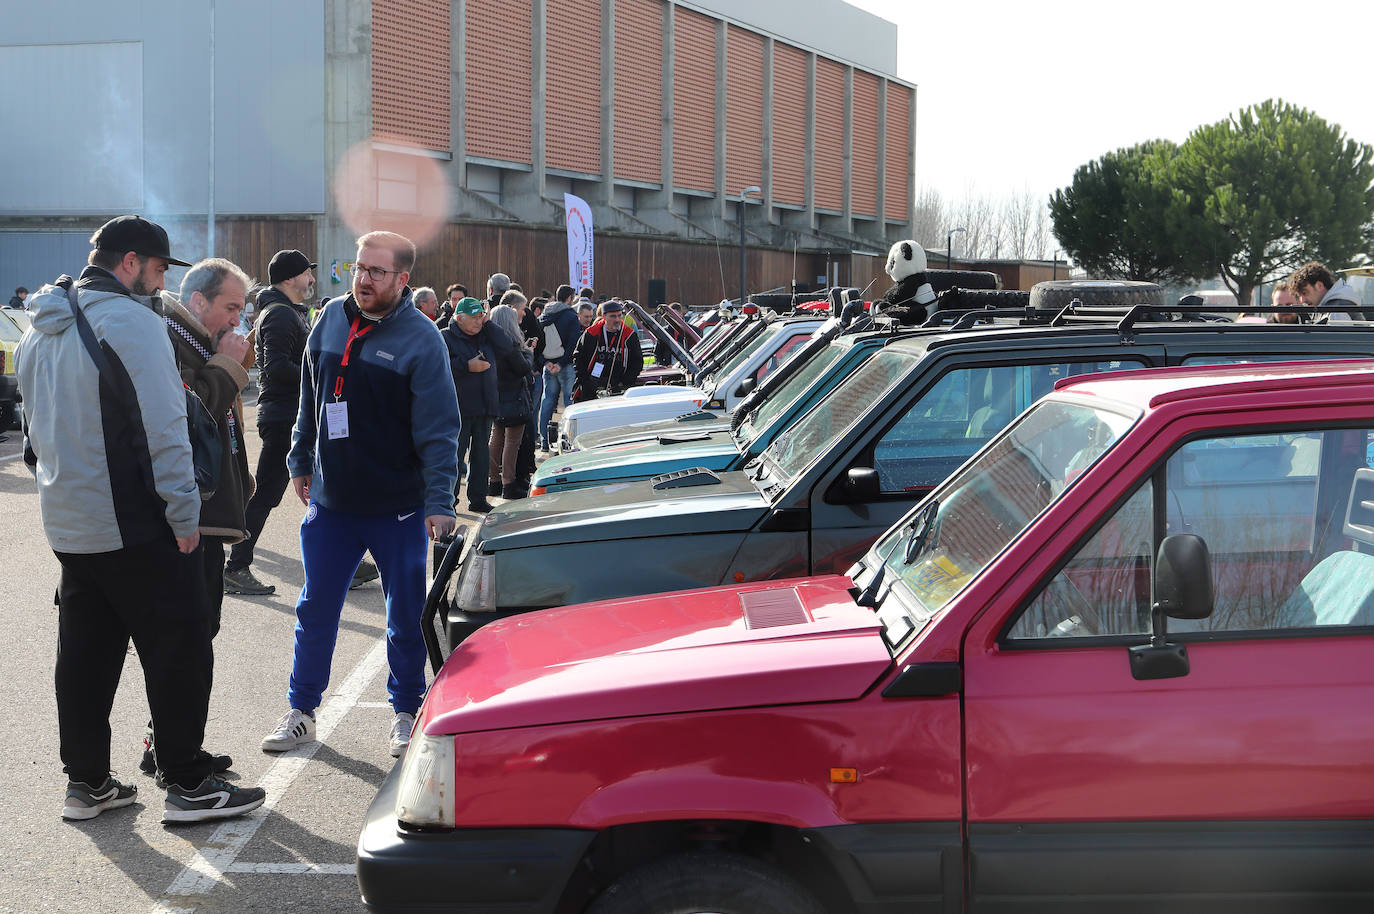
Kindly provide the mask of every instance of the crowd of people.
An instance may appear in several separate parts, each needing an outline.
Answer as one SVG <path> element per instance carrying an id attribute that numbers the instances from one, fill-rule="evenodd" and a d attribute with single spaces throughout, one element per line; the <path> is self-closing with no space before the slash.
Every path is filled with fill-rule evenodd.
<path id="1" fill-rule="evenodd" d="M 268 752 L 285 751 L 313 739 L 347 590 L 380 575 L 386 610 L 390 702 L 395 713 L 387 744 L 395 757 L 406 749 L 425 687 L 425 650 L 419 620 L 426 591 L 426 543 L 454 530 L 457 505 L 487 512 L 491 497 L 523 498 L 556 408 L 634 384 L 644 364 L 637 336 L 623 318 L 622 302 L 566 285 L 532 300 L 503 272 L 488 278 L 485 300 L 452 283 L 443 302 L 432 287 L 410 288 L 416 247 L 401 235 L 374 231 L 359 238 L 350 292 L 311 311 L 317 265 L 299 250 L 279 251 L 268 264 L 268 285 L 257 294 L 252 332 L 242 333 L 255 283 L 240 266 L 218 257 L 192 264 L 172 257 L 166 230 L 141 216 L 120 216 L 96 231 L 85 270 L 14 299 L 32 314 L 33 328 L 17 350 L 27 465 L 35 472 L 45 533 L 60 565 L 56 683 L 61 759 L 68 778 L 62 817 L 80 821 L 135 802 L 138 787 L 111 774 L 110 710 L 130 640 L 143 667 L 150 713 L 140 767 L 164 792 L 163 821 L 194 822 L 240 815 L 264 803 L 265 791 L 226 780 L 233 758 L 203 747 L 223 595 L 274 593 L 252 573 L 254 550 L 268 517 L 290 486 L 306 510 L 300 531 L 305 583 L 299 597 L 285 712 L 260 744 Z M 250 469 L 241 395 L 257 365 L 257 464 Z M 176 293 L 164 288 L 167 268 L 189 267 Z"/>

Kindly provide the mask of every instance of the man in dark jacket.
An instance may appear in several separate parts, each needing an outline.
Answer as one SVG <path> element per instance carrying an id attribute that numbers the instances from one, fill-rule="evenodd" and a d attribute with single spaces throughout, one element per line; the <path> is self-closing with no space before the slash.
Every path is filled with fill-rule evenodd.
<path id="1" fill-rule="evenodd" d="M 25 302 L 29 294 L 29 290 L 23 286 L 16 287 L 14 296 L 9 300 L 8 307 L 12 309 L 21 310 L 25 310 L 26 306 Z"/>
<path id="2" fill-rule="evenodd" d="M 388 742 L 393 758 L 405 753 L 426 686 L 426 652 L 420 620 L 426 596 L 427 537 L 432 543 L 455 528 L 451 497 L 459 414 L 439 330 L 412 305 L 408 283 L 417 256 L 413 242 L 403 236 L 378 230 L 359 237 L 350 295 L 330 301 L 311 331 L 301 375 L 299 406 L 288 463 L 294 492 L 308 510 L 299 530 L 305 583 L 296 606 L 296 625 L 287 710 L 261 744 L 265 752 L 287 751 L 315 738 L 315 713 L 329 684 L 331 665 L 349 580 L 366 550 L 378 561 L 386 606 L 387 690 L 395 714 Z"/>
<path id="3" fill-rule="evenodd" d="M 583 330 L 573 305 L 576 295 L 571 285 L 563 284 L 556 290 L 556 300 L 548 305 L 540 318 L 541 336 L 537 351 L 542 361 L 543 394 L 536 431 L 542 442 L 542 448 L 547 451 L 549 446 L 548 428 L 560 396 L 564 407 L 571 405 L 576 378 L 573 362 L 574 351 Z"/>
<path id="4" fill-rule="evenodd" d="M 303 303 L 311 296 L 316 265 L 298 250 L 284 250 L 274 255 L 269 264 L 270 287 L 258 294 L 255 327 L 259 393 L 257 405 L 257 427 L 261 442 L 256 474 L 257 487 L 245 511 L 246 536 L 233 546 L 224 573 L 224 591 L 231 594 L 264 595 L 275 593 L 275 587 L 257 580 L 251 570 L 255 546 L 270 512 L 280 504 L 289 479 L 286 462 L 299 398 L 302 356 L 309 331 L 308 310 Z"/>
<path id="5" fill-rule="evenodd" d="M 598 391 L 603 389 L 617 394 L 634 385 L 643 367 L 641 347 L 636 333 L 622 322 L 623 309 L 620 302 L 613 299 L 601 304 L 602 317 L 584 332 L 574 350 L 574 363 L 577 382 L 576 401 L 583 402 L 596 399 Z"/>
<path id="6" fill-rule="evenodd" d="M 486 494 L 490 464 L 489 445 L 493 420 L 500 410 L 497 374 L 493 369 L 497 358 L 496 348 L 486 325 L 486 314 L 481 301 L 468 297 L 457 302 L 450 324 L 441 333 L 446 346 L 461 418 L 461 426 L 457 443 L 457 478 L 453 490 L 453 502 L 457 504 L 465 470 L 469 471 L 468 510 L 481 513 L 491 510 Z"/>
<path id="7" fill-rule="evenodd" d="M 165 292 L 162 296 L 163 312 L 182 382 L 194 392 L 217 425 L 221 456 L 221 472 L 214 495 L 202 502 L 199 521 L 201 562 L 209 613 L 210 636 L 213 640 L 221 625 L 225 547 L 246 537 L 245 510 L 253 485 L 242 435 L 243 424 L 239 395 L 250 379 L 242 364 L 248 349 L 247 338 L 236 333 L 252 280 L 236 265 L 225 259 L 211 258 L 195 264 L 182 279 L 179 299 Z M 151 775 L 156 769 L 152 723 L 148 724 L 140 770 Z M 230 769 L 231 761 L 228 755 L 213 755 L 212 766 L 217 773 Z"/>

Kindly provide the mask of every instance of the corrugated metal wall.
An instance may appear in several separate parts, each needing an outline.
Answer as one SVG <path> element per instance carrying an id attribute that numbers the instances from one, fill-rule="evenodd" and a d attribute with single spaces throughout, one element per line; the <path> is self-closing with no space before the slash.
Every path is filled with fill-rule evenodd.
<path id="1" fill-rule="evenodd" d="M 817 208 L 839 211 L 843 206 L 845 66 L 828 59 L 818 57 L 816 67 L 816 122 L 814 164 L 815 204 Z"/>
<path id="2" fill-rule="evenodd" d="M 762 185 L 763 171 L 762 136 L 764 101 L 764 40 L 761 35 L 730 25 L 727 35 L 726 193 L 732 194 L 749 185 Z"/>
<path id="3" fill-rule="evenodd" d="M 466 27 L 465 144 L 469 155 L 527 164 L 531 162 L 532 81 L 531 77 L 532 17 L 530 0 L 466 0 Z"/>
<path id="4" fill-rule="evenodd" d="M 412 142 L 425 148 L 448 152 L 450 148 L 450 77 L 448 63 L 450 56 L 450 14 L 447 0 L 373 0 L 372 63 L 371 68 L 374 134 Z"/>
<path id="5" fill-rule="evenodd" d="M 674 182 L 676 186 L 705 191 L 715 191 L 715 87 L 716 24 L 713 19 L 682 7 L 674 7 L 673 152 Z"/>
<path id="6" fill-rule="evenodd" d="M 659 184 L 662 179 L 662 37 L 664 8 L 660 0 L 615 0 L 615 71 L 614 168 L 616 177 Z"/>
<path id="7" fill-rule="evenodd" d="M 908 197 L 908 179 L 912 166 L 912 152 L 910 138 L 911 123 L 910 108 L 913 90 L 889 81 L 887 89 L 887 110 L 886 125 L 887 131 L 885 200 L 886 216 L 888 220 L 905 223 L 910 220 L 911 203 Z"/>
<path id="8" fill-rule="evenodd" d="M 806 204 L 805 168 L 807 145 L 806 125 L 807 121 L 807 52 L 780 42 L 774 42 L 773 148 L 773 194 L 775 202 L 799 205 Z"/>
<path id="9" fill-rule="evenodd" d="M 878 108 L 879 80 L 875 75 L 855 70 L 853 80 L 853 122 L 851 168 L 852 208 L 855 214 L 874 216 L 877 208 L 878 148 L 881 139 L 878 132 Z"/>
<path id="10" fill-rule="evenodd" d="M 547 39 L 546 102 L 546 163 L 548 167 L 597 174 L 601 172 L 601 0 L 546 0 Z"/>

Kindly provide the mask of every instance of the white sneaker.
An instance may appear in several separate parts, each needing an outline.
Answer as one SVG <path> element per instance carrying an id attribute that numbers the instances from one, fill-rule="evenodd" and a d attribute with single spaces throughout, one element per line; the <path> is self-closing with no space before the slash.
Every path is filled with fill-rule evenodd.
<path id="1" fill-rule="evenodd" d="M 268 752 L 282 752 L 314 740 L 316 731 L 316 723 L 313 716 L 300 710 L 293 708 L 283 715 L 274 728 L 261 742 L 261 749 Z"/>
<path id="2" fill-rule="evenodd" d="M 397 758 L 403 755 L 410 741 L 411 735 L 415 722 L 415 716 L 409 713 L 401 712 L 396 714 L 389 738 L 390 756 Z"/>

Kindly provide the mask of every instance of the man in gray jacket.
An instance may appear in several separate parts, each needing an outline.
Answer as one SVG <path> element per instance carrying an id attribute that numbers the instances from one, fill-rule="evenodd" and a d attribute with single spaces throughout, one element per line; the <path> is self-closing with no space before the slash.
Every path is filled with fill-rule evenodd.
<path id="1" fill-rule="evenodd" d="M 165 230 L 137 216 L 120 216 L 93 235 L 90 263 L 77 282 L 78 304 L 107 362 L 104 377 L 87 349 L 64 287 L 46 286 L 32 297 L 33 325 L 21 342 L 16 360 L 23 402 L 27 457 L 36 474 L 45 534 L 61 566 L 59 590 L 59 645 L 55 675 L 61 758 L 69 779 L 62 817 L 80 820 L 135 802 L 137 789 L 110 776 L 110 712 L 131 637 L 138 651 L 155 731 L 155 752 L 167 786 L 163 822 L 191 822 L 235 816 L 261 805 L 266 795 L 260 788 L 238 788 L 212 773 L 210 756 L 202 751 L 212 668 L 208 615 L 198 550 L 201 499 L 193 473 L 184 392 L 165 325 L 150 296 L 162 289 L 168 264 L 188 265 L 171 257 Z"/>

